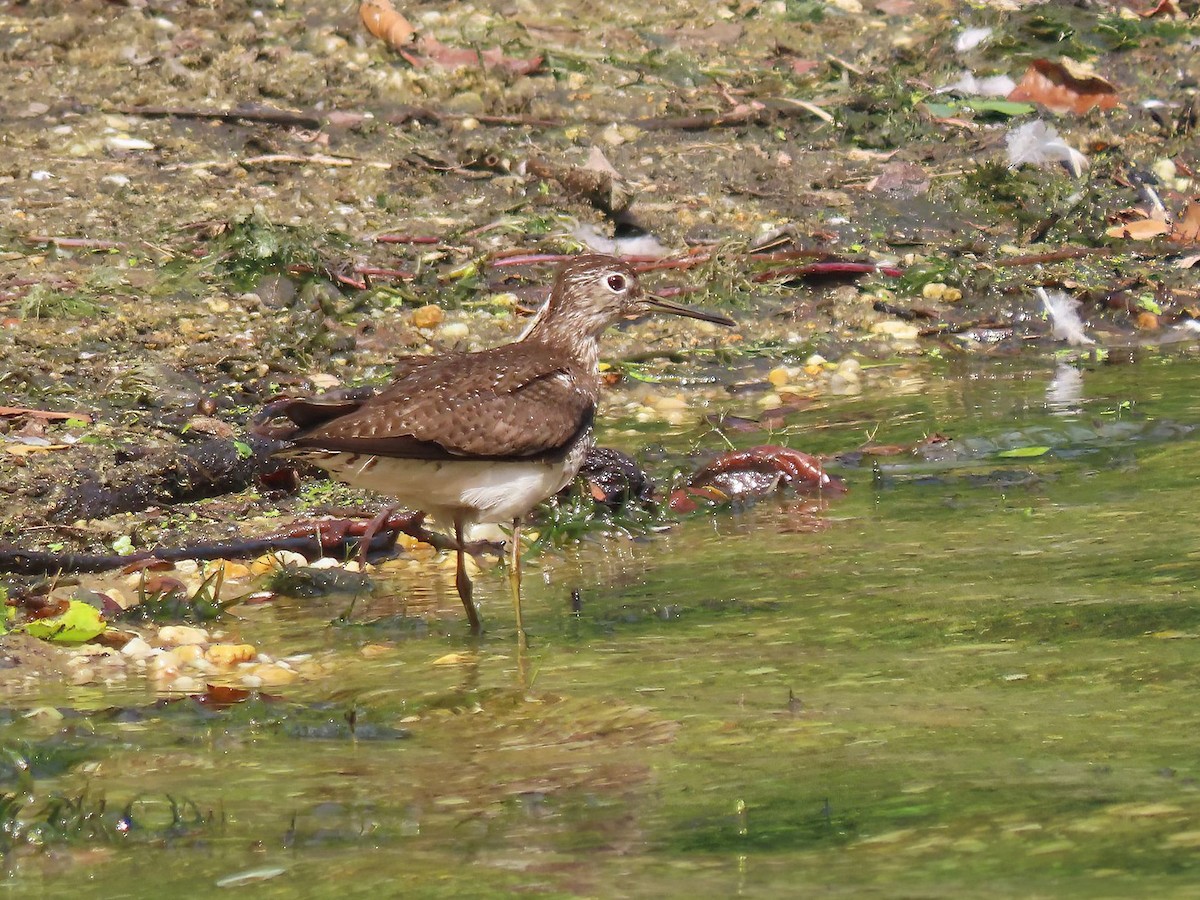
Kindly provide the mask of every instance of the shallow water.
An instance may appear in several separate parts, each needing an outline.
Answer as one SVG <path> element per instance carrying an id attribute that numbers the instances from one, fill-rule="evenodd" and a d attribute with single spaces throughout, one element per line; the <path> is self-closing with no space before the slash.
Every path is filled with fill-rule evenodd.
<path id="1" fill-rule="evenodd" d="M 406 567 L 345 620 L 349 596 L 286 600 L 245 611 L 231 632 L 323 659 L 329 675 L 223 711 L 159 702 L 147 689 L 71 689 L 11 699 L 6 738 L 77 746 L 84 761 L 23 783 L 33 794 L 102 795 L 116 808 L 136 799 L 126 836 L 61 844 L 52 853 L 8 857 L 10 896 L 145 897 L 253 883 L 255 896 L 488 896 L 518 891 L 556 896 L 1131 896 L 1200 896 L 1200 760 L 1196 752 L 1200 609 L 1196 602 L 1195 436 L 1185 426 L 1200 424 L 1195 360 L 1152 358 L 1080 370 L 1036 364 L 984 363 L 910 371 L 907 388 L 876 397 L 834 399 L 810 409 L 783 440 L 820 453 L 850 450 L 865 440 L 900 444 L 937 431 L 962 441 L 959 451 L 927 464 L 895 456 L 841 471 L 852 489 L 820 514 L 827 527 L 814 531 L 811 505 L 794 497 L 691 520 L 648 541 L 596 540 L 530 561 L 525 577 L 529 688 L 522 687 L 503 572 L 485 572 L 476 582 L 490 629 L 478 642 L 468 638 L 447 569 Z M 1039 458 L 999 457 L 1002 448 L 1050 445 Z M 682 452 L 698 440 L 687 433 L 667 442 Z M 174 821 L 166 797 L 189 804 Z M 69 715 L 26 714 L 53 705 Z"/>

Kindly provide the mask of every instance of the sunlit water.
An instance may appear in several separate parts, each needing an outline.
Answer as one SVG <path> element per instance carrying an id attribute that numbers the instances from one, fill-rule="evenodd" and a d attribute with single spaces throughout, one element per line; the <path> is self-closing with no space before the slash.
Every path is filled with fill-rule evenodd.
<path id="1" fill-rule="evenodd" d="M 7 738 L 78 744 L 84 761 L 24 784 L 39 799 L 56 790 L 135 805 L 129 836 L 64 844 L 47 854 L 9 856 L 10 896 L 141 897 L 216 893 L 222 883 L 263 896 L 674 896 L 1200 896 L 1200 704 L 1196 703 L 1200 618 L 1194 585 L 1197 562 L 1195 439 L 1184 426 L 1200 424 L 1195 361 L 1156 360 L 1086 369 L 1000 365 L 920 372 L 903 392 L 830 401 L 807 412 L 783 438 L 793 446 L 833 454 L 865 442 L 910 443 L 931 432 L 980 440 L 978 453 L 920 466 L 896 456 L 842 471 L 852 491 L 830 504 L 815 532 L 810 509 L 795 497 L 692 520 L 648 541 L 598 540 L 531 560 L 525 577 L 530 687 L 522 689 L 504 577 L 498 569 L 476 579 L 490 629 L 479 642 L 468 638 L 447 568 L 402 565 L 388 587 L 349 611 L 349 596 L 283 601 L 248 611 L 232 631 L 283 653 L 311 651 L 328 661 L 328 676 L 277 691 L 281 699 L 204 712 L 186 703 L 157 707 L 149 690 L 62 689 L 52 696 L 13 697 Z M 993 449 L 1050 444 L 1039 458 L 1001 457 Z M 63 720 L 23 714 L 43 704 L 82 711 Z M 187 805 L 174 828 L 167 798 Z"/>

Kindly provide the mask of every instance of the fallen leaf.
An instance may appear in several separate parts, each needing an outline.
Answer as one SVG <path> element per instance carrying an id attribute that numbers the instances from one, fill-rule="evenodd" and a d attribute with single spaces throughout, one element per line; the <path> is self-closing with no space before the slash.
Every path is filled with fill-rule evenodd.
<path id="1" fill-rule="evenodd" d="M 1170 231 L 1170 240 L 1177 243 L 1192 244 L 1200 243 L 1200 196 L 1195 196 L 1190 199 L 1183 215 L 1179 221 L 1174 224 Z"/>
<path id="2" fill-rule="evenodd" d="M 1150 18 L 1162 16 L 1180 17 L 1184 15 L 1176 0 L 1161 0 L 1156 5 L 1149 9 L 1138 13 L 1142 18 Z"/>
<path id="3" fill-rule="evenodd" d="M 13 456 L 19 457 L 23 457 L 38 453 L 69 449 L 70 445 L 64 444 L 52 444 L 38 445 L 18 443 L 12 443 L 4 445 L 5 452 Z"/>
<path id="4" fill-rule="evenodd" d="M 364 0 L 359 7 L 360 18 L 367 30 L 373 35 L 383 40 L 394 49 L 400 49 L 412 40 L 415 30 L 409 21 L 395 9 L 390 0 Z"/>
<path id="5" fill-rule="evenodd" d="M 544 59 L 541 55 L 524 59 L 508 57 L 498 48 L 484 50 L 480 53 L 473 49 L 452 47 L 428 36 L 421 36 L 416 45 L 419 55 L 406 53 L 405 58 L 416 67 L 420 68 L 430 64 L 441 68 L 454 69 L 469 66 L 482 66 L 486 68 L 499 68 L 516 75 L 527 75 L 539 69 Z"/>
<path id="6" fill-rule="evenodd" d="M 1149 240 L 1157 236 L 1166 234 L 1170 231 L 1170 227 L 1166 222 L 1155 219 L 1145 219 L 1136 221 L 1118 224 L 1106 229 L 1106 235 L 1115 238 L 1123 238 L 1133 240 Z"/>
<path id="7" fill-rule="evenodd" d="M 905 161 L 892 161 L 883 166 L 879 175 L 867 184 L 867 189 L 873 192 L 886 194 L 901 199 L 910 199 L 923 194 L 929 190 L 931 182 L 928 174 L 917 164 Z"/>
<path id="8" fill-rule="evenodd" d="M 789 67 L 794 75 L 801 76 L 805 75 L 819 68 L 822 64 L 818 61 L 793 57 L 785 57 Z"/>
<path id="9" fill-rule="evenodd" d="M 708 47 L 729 47 L 736 43 L 741 37 L 744 29 L 740 24 L 726 22 L 714 24 L 705 28 L 687 28 L 671 29 L 664 32 L 665 36 L 672 38 L 680 46 L 695 49 L 702 49 Z"/>
<path id="10" fill-rule="evenodd" d="M 81 601 L 71 600 L 64 612 L 59 615 L 30 621 L 21 628 L 33 637 L 60 643 L 79 643 L 90 640 L 104 631 L 106 626 L 97 609 Z"/>
<path id="11" fill-rule="evenodd" d="M 431 665 L 436 666 L 455 666 L 469 664 L 477 660 L 477 655 L 470 653 L 462 653 L 454 652 L 442 656 L 432 661 Z"/>
<path id="12" fill-rule="evenodd" d="M 49 421 L 68 420 L 76 420 L 87 424 L 92 421 L 90 416 L 84 413 L 47 411 L 18 407 L 8 407 L 0 406 L 0 417 L 19 416 L 27 416 Z"/>
<path id="13" fill-rule="evenodd" d="M 1113 109 L 1120 105 L 1116 88 L 1106 80 L 1065 57 L 1061 62 L 1042 59 L 1033 60 L 1022 79 L 1006 98 L 1011 101 L 1031 101 L 1057 112 L 1070 112 L 1081 114 L 1094 108 Z"/>
<path id="14" fill-rule="evenodd" d="M 1046 446 L 1026 446 L 999 452 L 996 457 L 1003 458 L 1034 458 L 1042 456 L 1050 452 L 1051 448 Z"/>

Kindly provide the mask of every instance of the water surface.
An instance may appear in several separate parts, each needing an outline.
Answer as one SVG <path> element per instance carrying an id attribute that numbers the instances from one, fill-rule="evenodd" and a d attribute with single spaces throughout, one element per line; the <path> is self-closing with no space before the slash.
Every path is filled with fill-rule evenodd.
<path id="1" fill-rule="evenodd" d="M 894 456 L 842 469 L 851 493 L 829 504 L 816 531 L 810 504 L 794 496 L 691 520 L 649 540 L 596 539 L 530 560 L 525 577 L 530 684 L 522 687 L 503 572 L 484 572 L 476 587 L 491 629 L 477 642 L 468 637 L 446 568 L 401 566 L 400 572 L 342 623 L 350 598 L 286 599 L 248 611 L 229 629 L 260 644 L 318 655 L 329 675 L 221 711 L 161 702 L 146 688 L 75 688 L 10 698 L 6 738 L 80 753 L 70 767 L 7 781 L 40 801 L 56 791 L 130 806 L 128 834 L 58 843 L 50 854 L 9 854 L 6 888 L 12 896 L 147 897 L 254 883 L 254 896 L 496 896 L 516 891 L 553 896 L 1063 896 L 1200 895 L 1200 763 L 1196 752 L 1200 609 L 1196 604 L 1195 424 L 1200 424 L 1193 359 L 1152 359 L 1082 369 L 1006 362 L 912 369 L 906 390 L 818 403 L 778 440 L 815 452 L 847 452 L 866 440 L 901 444 L 937 431 L 959 441 L 959 451 L 932 463 Z M 665 441 L 681 453 L 702 439 L 691 431 Z M 999 455 L 1027 445 L 1051 447 L 1035 459 Z M 609 443 L 631 442 L 618 425 Z"/>

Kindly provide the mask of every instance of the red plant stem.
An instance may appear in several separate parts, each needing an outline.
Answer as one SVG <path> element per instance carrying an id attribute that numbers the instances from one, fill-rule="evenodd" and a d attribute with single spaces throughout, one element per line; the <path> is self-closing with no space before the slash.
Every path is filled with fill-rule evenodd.
<path id="1" fill-rule="evenodd" d="M 439 237 L 396 234 L 383 234 L 375 237 L 374 241 L 378 243 L 403 244 L 432 245 L 440 244 L 441 240 Z"/>
<path id="2" fill-rule="evenodd" d="M 410 279 L 415 277 L 414 273 L 403 270 L 372 267 L 366 266 L 356 266 L 353 270 L 355 274 L 378 277 L 387 277 L 399 279 Z"/>

